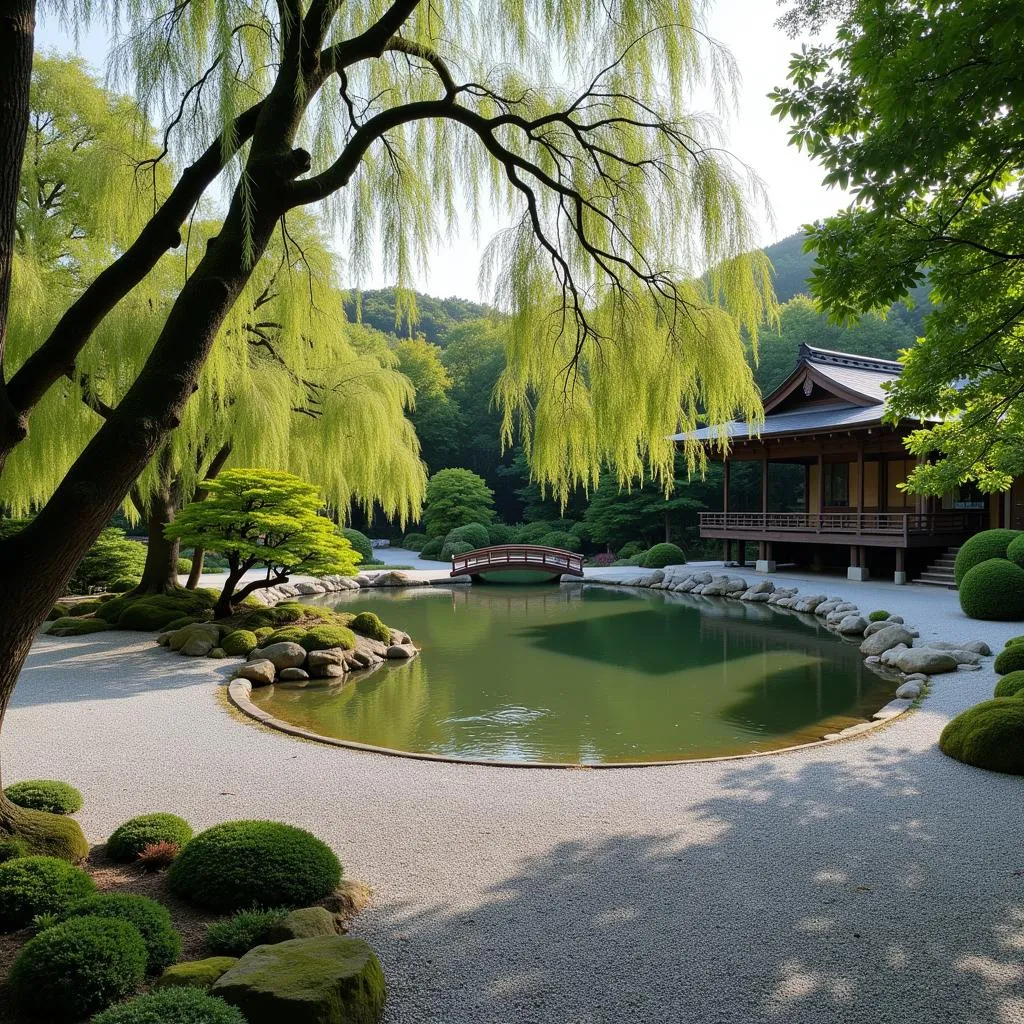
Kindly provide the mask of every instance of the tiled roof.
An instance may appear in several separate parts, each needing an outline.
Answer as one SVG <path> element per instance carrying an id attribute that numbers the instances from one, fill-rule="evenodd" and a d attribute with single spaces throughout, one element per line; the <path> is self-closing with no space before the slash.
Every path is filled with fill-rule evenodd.
<path id="1" fill-rule="evenodd" d="M 868 408 L 847 403 L 830 403 L 826 405 L 817 405 L 813 409 L 767 416 L 760 431 L 760 437 L 809 432 L 830 428 L 847 428 L 867 426 L 881 422 L 883 411 L 881 405 Z M 727 422 L 720 430 L 707 427 L 690 432 L 674 435 L 672 440 L 711 440 L 726 435 L 734 441 L 758 436 L 745 421 L 734 421 Z"/>
<path id="2" fill-rule="evenodd" d="M 841 387 L 854 392 L 873 402 L 884 403 L 886 395 L 883 385 L 897 379 L 903 370 L 901 364 L 893 361 L 872 358 L 801 345 L 799 364 L 811 364 L 817 372 L 836 382 Z"/>

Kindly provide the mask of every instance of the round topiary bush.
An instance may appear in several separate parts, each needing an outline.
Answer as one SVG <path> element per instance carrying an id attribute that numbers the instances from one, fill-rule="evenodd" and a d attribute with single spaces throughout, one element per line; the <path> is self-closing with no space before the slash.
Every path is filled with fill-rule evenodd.
<path id="1" fill-rule="evenodd" d="M 136 928 L 144 941 L 147 953 L 147 973 L 152 974 L 162 971 L 180 957 L 182 945 L 180 936 L 173 926 L 169 911 L 156 901 L 143 896 L 124 893 L 104 893 L 94 895 L 74 905 L 61 916 L 63 920 L 84 917 L 106 918 L 125 921 Z"/>
<path id="2" fill-rule="evenodd" d="M 997 674 L 1002 675 L 1024 670 L 1024 644 L 1015 644 L 1005 647 L 997 656 L 994 663 L 994 669 Z"/>
<path id="3" fill-rule="evenodd" d="M 107 853 L 113 860 L 123 863 L 134 862 L 145 848 L 153 844 L 165 842 L 173 843 L 182 849 L 191 840 L 193 833 L 189 823 L 182 818 L 173 814 L 162 812 L 157 812 L 135 817 L 123 823 L 112 833 L 107 842 Z"/>
<path id="4" fill-rule="evenodd" d="M 374 560 L 372 545 L 370 540 L 366 535 L 359 531 L 351 528 L 343 528 L 340 532 L 349 542 L 352 546 L 361 556 L 363 562 L 369 562 Z"/>
<path id="5" fill-rule="evenodd" d="M 20 837 L 12 835 L 0 838 L 0 864 L 16 858 L 26 857 L 31 854 L 31 849 L 27 841 Z"/>
<path id="6" fill-rule="evenodd" d="M 91 1024 L 173 1024 L 246 1024 L 246 1020 L 238 1009 L 198 988 L 188 987 L 169 987 L 137 998 L 110 1008 L 92 1018 Z"/>
<path id="7" fill-rule="evenodd" d="M 1017 696 L 1024 697 L 1024 671 L 1018 670 L 1009 673 L 1003 676 L 996 685 L 994 693 L 994 697 L 1012 697 Z"/>
<path id="8" fill-rule="evenodd" d="M 617 552 L 618 559 L 623 560 L 632 558 L 645 552 L 646 548 L 642 542 L 636 541 L 630 541 L 623 545 L 621 549 Z"/>
<path id="9" fill-rule="evenodd" d="M 965 614 L 974 619 L 1002 621 L 1012 621 L 1024 619 L 1024 569 L 1003 558 L 993 558 L 976 565 L 967 572 L 960 583 L 959 596 L 961 607 Z"/>
<path id="10" fill-rule="evenodd" d="M 215 910 L 230 911 L 259 905 L 266 907 L 295 907 L 315 903 L 333 891 L 340 881 L 342 870 L 337 857 L 327 845 L 307 831 L 278 822 L 244 820 L 224 823 L 210 828 L 192 840 L 173 864 L 169 873 L 170 888 L 174 894 L 199 906 Z"/>
<path id="11" fill-rule="evenodd" d="M 227 634 L 220 645 L 229 656 L 246 656 L 258 646 L 259 640 L 253 631 L 242 629 L 237 629 Z"/>
<path id="12" fill-rule="evenodd" d="M 72 814 L 81 809 L 83 802 L 82 794 L 74 787 L 62 781 L 48 780 L 28 780 L 11 785 L 4 790 L 5 796 L 13 803 L 22 807 L 57 814 Z"/>
<path id="13" fill-rule="evenodd" d="M 441 560 L 441 553 L 444 543 L 444 539 L 439 537 L 429 539 L 420 552 L 420 557 L 429 560 Z"/>
<path id="14" fill-rule="evenodd" d="M 122 577 L 112 582 L 109 586 L 110 593 L 121 594 L 126 593 L 138 586 L 140 580 L 126 577 Z"/>
<path id="15" fill-rule="evenodd" d="M 307 632 L 306 627 L 298 625 L 293 626 L 288 626 L 276 629 L 261 643 L 261 646 L 267 646 L 271 644 L 285 642 L 300 644 Z"/>
<path id="16" fill-rule="evenodd" d="M 488 528 L 481 524 L 473 522 L 457 527 L 449 531 L 445 538 L 445 544 L 461 542 L 470 544 L 470 550 L 489 546 L 491 542 Z"/>
<path id="17" fill-rule="evenodd" d="M 1024 567 L 1024 533 L 1017 535 L 1008 545 L 1006 552 L 1006 558 L 1018 565 Z"/>
<path id="18" fill-rule="evenodd" d="M 509 544 L 515 542 L 516 538 L 516 528 L 503 523 L 491 523 L 487 527 L 490 546 L 495 546 Z"/>
<path id="19" fill-rule="evenodd" d="M 426 533 L 407 533 L 403 539 L 402 546 L 407 549 L 419 552 L 427 542 L 428 539 Z"/>
<path id="20" fill-rule="evenodd" d="M 467 542 L 461 541 L 456 541 L 450 542 L 446 540 L 441 552 L 441 561 L 450 562 L 453 556 L 466 553 L 470 551 L 475 550 L 475 546 Z"/>
<path id="21" fill-rule="evenodd" d="M 662 543 L 655 545 L 644 553 L 640 562 L 641 566 L 647 568 L 662 568 L 668 565 L 686 564 L 686 555 L 681 548 L 674 544 L 668 543 Z"/>
<path id="22" fill-rule="evenodd" d="M 869 622 L 883 621 L 887 620 L 891 617 L 891 613 L 885 610 L 876 610 L 871 612 L 868 616 Z"/>
<path id="23" fill-rule="evenodd" d="M 275 628 L 271 626 L 263 626 L 258 628 L 253 632 L 256 637 L 258 646 L 264 644 L 273 633 Z"/>
<path id="24" fill-rule="evenodd" d="M 267 910 L 254 910 L 240 911 L 225 920 L 212 923 L 207 928 L 203 944 L 212 955 L 240 957 L 253 948 L 263 943 L 265 935 L 272 926 L 277 924 L 288 914 L 287 910 L 279 908 Z"/>
<path id="25" fill-rule="evenodd" d="M 63 860 L 48 856 L 29 856 L 10 860 L 0 864 L 0 930 L 8 931 L 17 929 L 29 924 L 36 915 L 61 913 L 77 902 L 91 895 L 95 888 L 92 878 L 84 871 Z"/>
<path id="26" fill-rule="evenodd" d="M 565 531 L 554 531 L 541 537 L 539 543 L 542 546 L 578 553 L 582 553 L 582 542 L 574 535 Z"/>
<path id="27" fill-rule="evenodd" d="M 192 560 L 182 557 L 177 559 L 176 570 L 179 575 L 187 575 L 191 573 L 192 567 Z"/>
<path id="28" fill-rule="evenodd" d="M 131 924 L 122 920 L 81 916 L 48 928 L 25 944 L 14 963 L 9 980 L 14 1003 L 25 1015 L 49 1021 L 74 1021 L 103 1008 L 133 991 L 144 980 L 147 957 L 145 944 L 138 930 Z"/>
<path id="29" fill-rule="evenodd" d="M 955 560 L 954 575 L 957 586 L 961 585 L 966 574 L 973 568 L 990 559 L 1006 559 L 1010 543 L 1020 535 L 1019 531 L 1007 529 L 994 529 L 980 532 L 966 540 L 958 552 Z"/>
<path id="30" fill-rule="evenodd" d="M 1001 697 L 984 702 L 966 710 L 949 722 L 943 730 L 939 742 L 940 748 L 949 756 L 968 764 L 994 771 L 1020 775 L 1024 774 L 1024 699 Z"/>
<path id="31" fill-rule="evenodd" d="M 390 643 L 391 633 L 390 628 L 373 612 L 364 611 L 357 614 L 350 624 L 352 629 L 359 634 L 372 638 L 384 643 Z"/>
<path id="32" fill-rule="evenodd" d="M 356 640 L 354 633 L 347 627 L 335 624 L 326 623 L 312 628 L 305 631 L 299 643 L 307 651 L 318 651 L 332 649 L 338 649 L 351 650 L 355 648 Z"/>

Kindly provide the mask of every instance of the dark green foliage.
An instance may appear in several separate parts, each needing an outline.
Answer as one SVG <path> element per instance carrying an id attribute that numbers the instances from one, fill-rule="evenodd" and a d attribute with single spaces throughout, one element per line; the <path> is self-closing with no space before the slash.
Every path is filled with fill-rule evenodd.
<path id="1" fill-rule="evenodd" d="M 1006 647 L 997 655 L 993 666 L 996 673 L 1002 675 L 1024 670 L 1024 644 L 1014 644 Z"/>
<path id="2" fill-rule="evenodd" d="M 419 552 L 427 542 L 428 538 L 426 534 L 422 533 L 407 533 L 403 539 L 402 546 L 407 549 Z"/>
<path id="3" fill-rule="evenodd" d="M 373 561 L 373 549 L 370 540 L 366 535 L 359 531 L 351 528 L 345 527 L 340 530 L 341 534 L 345 537 L 356 551 L 360 554 L 362 563 Z"/>
<path id="4" fill-rule="evenodd" d="M 1018 565 L 1024 567 L 1024 533 L 1021 533 L 1010 541 L 1006 551 L 1006 557 L 1011 561 Z"/>
<path id="5" fill-rule="evenodd" d="M 26 857 L 30 855 L 31 849 L 27 841 L 20 837 L 11 835 L 0 838 L 0 864 L 16 858 Z"/>
<path id="6" fill-rule="evenodd" d="M 83 806 L 82 794 L 76 788 L 65 782 L 53 780 L 28 780 L 13 784 L 5 789 L 4 793 L 11 802 L 22 807 L 58 814 L 73 814 Z"/>
<path id="7" fill-rule="evenodd" d="M 623 545 L 618 552 L 619 559 L 629 559 L 641 554 L 647 550 L 646 546 L 641 541 L 630 541 Z"/>
<path id="8" fill-rule="evenodd" d="M 147 958 L 146 946 L 138 930 L 131 924 L 122 920 L 80 916 L 47 929 L 30 940 L 22 949 L 11 970 L 10 985 L 15 1005 L 26 1015 L 52 1022 L 71 1022 L 104 1008 L 133 991 L 144 980 Z"/>
<path id="9" fill-rule="evenodd" d="M 536 521 L 520 526 L 516 531 L 516 542 L 524 544 L 539 544 L 542 538 L 558 528 L 558 523 L 551 521 Z"/>
<path id="10" fill-rule="evenodd" d="M 92 588 L 104 588 L 114 581 L 126 577 L 138 580 L 141 576 L 145 561 L 146 549 L 141 543 L 128 539 L 122 530 L 115 528 L 106 528 L 101 533 L 76 569 L 69 583 L 69 589 L 74 593 L 86 593 Z"/>
<path id="11" fill-rule="evenodd" d="M 110 1008 L 92 1018 L 91 1024 L 246 1024 L 245 1018 L 237 1008 L 230 1006 L 221 999 L 194 987 L 168 987 Z"/>
<path id="12" fill-rule="evenodd" d="M 345 300 L 346 318 L 351 321 L 358 321 L 386 334 L 401 338 L 421 334 L 431 343 L 443 346 L 453 326 L 467 320 L 478 319 L 487 316 L 488 308 L 470 301 L 453 297 L 439 298 L 417 292 L 414 293 L 416 316 L 414 325 L 398 313 L 399 306 L 395 288 L 364 290 Z"/>
<path id="13" fill-rule="evenodd" d="M 227 634 L 223 639 L 221 646 L 229 656 L 246 656 L 257 647 L 259 642 L 254 632 L 243 629 L 238 629 Z"/>
<path id="14" fill-rule="evenodd" d="M 100 600 L 95 599 L 76 602 L 68 606 L 67 616 L 76 617 L 94 614 L 101 606 L 104 602 Z"/>
<path id="15" fill-rule="evenodd" d="M 354 649 L 356 640 L 352 630 L 346 627 L 334 624 L 326 623 L 306 630 L 299 642 L 306 651 L 318 651 L 338 648 L 348 650 Z"/>
<path id="16" fill-rule="evenodd" d="M 1010 774 L 1024 775 L 1024 699 L 1001 697 L 984 702 L 968 709 L 949 722 L 943 730 L 939 742 L 940 747 L 948 756 L 977 767 Z"/>
<path id="17" fill-rule="evenodd" d="M 494 517 L 493 508 L 493 493 L 482 478 L 468 469 L 450 468 L 439 471 L 431 477 L 427 485 L 426 500 L 422 520 L 429 537 L 446 537 L 451 530 L 470 523 L 489 524 Z"/>
<path id="18" fill-rule="evenodd" d="M 885 610 L 875 610 L 870 613 L 868 617 L 870 622 L 883 621 L 888 619 L 891 617 L 891 613 Z"/>
<path id="19" fill-rule="evenodd" d="M 118 594 L 123 594 L 135 588 L 138 584 L 140 580 L 129 577 L 123 577 L 111 582 L 108 586 L 108 590 L 113 593 Z"/>
<path id="20" fill-rule="evenodd" d="M 446 540 L 440 554 L 440 561 L 449 562 L 453 556 L 466 553 L 475 549 L 473 545 L 467 542 L 461 541 L 448 541 Z"/>
<path id="21" fill-rule="evenodd" d="M 429 560 L 440 560 L 441 552 L 444 545 L 444 539 L 440 537 L 429 539 L 420 551 L 421 558 Z"/>
<path id="22" fill-rule="evenodd" d="M 479 523 L 475 522 L 451 529 L 445 537 L 446 543 L 462 542 L 470 544 L 474 549 L 487 547 L 491 544 L 488 528 Z"/>
<path id="23" fill-rule="evenodd" d="M 1013 621 L 1024 620 L 1024 569 L 1001 557 L 996 557 L 975 565 L 962 577 L 959 588 L 959 597 L 962 610 L 971 618 L 1000 621 Z"/>
<path id="24" fill-rule="evenodd" d="M 983 562 L 992 559 L 1006 559 L 1009 544 L 1019 536 L 1021 532 L 1008 529 L 994 529 L 980 532 L 966 540 L 957 554 L 955 561 L 954 574 L 957 585 L 961 584 L 968 571 Z"/>
<path id="25" fill-rule="evenodd" d="M 48 856 L 30 856 L 0 863 L 0 930 L 8 931 L 23 927 L 39 914 L 59 913 L 93 893 L 95 887 L 92 879 L 87 873 L 63 860 Z"/>
<path id="26" fill-rule="evenodd" d="M 561 531 L 554 531 L 543 536 L 539 542 L 541 546 L 560 549 L 577 553 L 582 553 L 582 544 L 578 537 L 569 532 Z"/>
<path id="27" fill-rule="evenodd" d="M 1024 671 L 1018 670 L 1007 673 L 1000 679 L 995 688 L 994 697 L 1013 697 L 1019 695 L 1024 698 Z"/>
<path id="28" fill-rule="evenodd" d="M 192 838 L 192 829 L 186 820 L 173 814 L 162 812 L 156 812 L 135 817 L 123 823 L 112 833 L 107 842 L 107 853 L 113 860 L 124 863 L 134 862 L 145 847 L 155 843 L 164 842 L 173 843 L 183 848 Z"/>
<path id="29" fill-rule="evenodd" d="M 352 620 L 350 624 L 353 631 L 385 643 L 390 643 L 391 630 L 374 612 L 359 612 Z"/>
<path id="30" fill-rule="evenodd" d="M 334 890 L 341 878 L 341 865 L 332 850 L 309 832 L 285 824 L 268 821 L 236 821 L 214 826 L 193 839 L 174 863 L 169 872 L 170 887 L 174 894 L 199 906 L 214 910 L 231 911 L 255 905 L 293 907 L 315 903 Z"/>
<path id="31" fill-rule="evenodd" d="M 204 944 L 211 954 L 218 955 L 240 957 L 254 947 L 265 941 L 264 937 L 269 929 L 281 921 L 289 911 L 285 909 L 276 909 L 239 911 L 226 920 L 215 922 L 207 927 Z"/>
<path id="32" fill-rule="evenodd" d="M 199 620 L 192 616 L 187 615 L 173 620 L 164 627 L 164 631 L 177 630 L 189 625 L 195 624 Z"/>
<path id="33" fill-rule="evenodd" d="M 304 617 L 305 607 L 294 603 L 288 602 L 271 607 L 266 607 L 251 611 L 244 616 L 243 623 L 246 628 L 256 630 L 263 627 L 275 627 L 297 622 Z"/>
<path id="34" fill-rule="evenodd" d="M 645 552 L 641 552 L 641 553 L 625 558 L 616 559 L 612 564 L 613 566 L 620 567 L 639 567 L 644 556 Z"/>
<path id="35" fill-rule="evenodd" d="M 137 929 L 145 944 L 147 955 L 147 974 L 153 974 L 163 970 L 177 959 L 181 952 L 181 937 L 173 927 L 169 911 L 156 901 L 143 896 L 124 893 L 101 893 L 90 897 L 72 906 L 63 916 L 64 920 L 86 917 L 110 918 L 127 922 Z"/>
<path id="36" fill-rule="evenodd" d="M 46 631 L 50 635 L 60 637 L 88 635 L 113 628 L 101 618 L 88 617 L 84 618 L 68 617 L 55 620 Z"/>
<path id="37" fill-rule="evenodd" d="M 655 545 L 643 554 L 640 566 L 647 568 L 662 568 L 668 565 L 685 564 L 686 560 L 684 551 L 676 545 L 668 543 L 662 543 Z"/>
<path id="38" fill-rule="evenodd" d="M 490 545 L 495 546 L 513 543 L 517 541 L 517 531 L 515 527 L 502 523 L 493 523 L 488 525 L 487 529 Z"/>
<path id="39" fill-rule="evenodd" d="M 1004 646 L 1010 646 L 1016 644 L 1024 643 L 1024 635 L 1018 635 L 1007 640 Z"/>

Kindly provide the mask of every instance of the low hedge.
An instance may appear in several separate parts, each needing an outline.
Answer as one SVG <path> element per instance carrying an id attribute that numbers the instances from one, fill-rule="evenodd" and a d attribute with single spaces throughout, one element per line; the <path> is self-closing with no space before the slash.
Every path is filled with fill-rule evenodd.
<path id="1" fill-rule="evenodd" d="M 207 928 L 204 940 L 204 946 L 212 955 L 240 957 L 256 946 L 262 944 L 269 929 L 283 919 L 289 911 L 279 908 L 265 910 L 245 910 L 237 912 L 228 919 L 212 923 Z"/>
<path id="2" fill-rule="evenodd" d="M 79 811 L 84 803 L 81 792 L 66 782 L 54 780 L 26 780 L 7 787 L 3 794 L 13 803 L 21 807 L 57 814 L 68 815 Z"/>
<path id="3" fill-rule="evenodd" d="M 254 632 L 244 629 L 237 629 L 227 634 L 220 645 L 229 656 L 246 656 L 259 645 L 259 640 Z"/>
<path id="4" fill-rule="evenodd" d="M 518 532 L 515 527 L 502 523 L 491 523 L 487 527 L 490 546 L 495 546 L 509 544 L 516 542 Z"/>
<path id="5" fill-rule="evenodd" d="M 950 721 L 940 735 L 939 746 L 947 755 L 970 765 L 1008 774 L 1024 775 L 1024 699 L 1001 697 L 986 701 L 968 709 Z"/>
<path id="6" fill-rule="evenodd" d="M 9 982 L 14 1003 L 25 1015 L 53 1022 L 76 1021 L 126 996 L 141 984 L 145 976 L 147 957 L 146 946 L 137 928 L 126 921 L 88 916 L 75 918 L 46 929 L 25 944 L 11 968 Z"/>
<path id="7" fill-rule="evenodd" d="M 51 856 L 35 855 L 8 860 L 0 865 L 0 931 L 16 930 L 28 924 L 38 915 L 62 913 L 81 900 L 93 894 L 95 886 L 90 875 L 66 861 Z"/>
<path id="8" fill-rule="evenodd" d="M 541 537 L 539 542 L 541 546 L 555 548 L 576 553 L 582 553 L 582 542 L 574 535 L 566 531 L 554 531 Z"/>
<path id="9" fill-rule="evenodd" d="M 147 846 L 163 842 L 173 843 L 182 849 L 191 840 L 193 833 L 190 825 L 182 818 L 174 814 L 163 812 L 157 812 L 131 818 L 114 830 L 107 842 L 107 852 L 111 859 L 123 863 L 134 862 Z"/>
<path id="10" fill-rule="evenodd" d="M 994 669 L 997 674 L 1002 675 L 1024 670 L 1024 644 L 1014 644 L 1006 647 L 997 655 L 994 664 Z"/>
<path id="11" fill-rule="evenodd" d="M 1002 677 L 998 682 L 995 688 L 994 697 L 1012 697 L 1020 695 L 1024 699 L 1024 671 L 1018 670 L 1010 672 Z"/>
<path id="12" fill-rule="evenodd" d="M 74 905 L 62 916 L 62 920 L 86 917 L 104 918 L 125 921 L 137 929 L 145 944 L 147 957 L 146 974 L 161 972 L 180 957 L 182 945 L 181 937 L 174 928 L 169 912 L 157 901 L 144 896 L 125 893 L 101 893 L 90 897 Z"/>
<path id="13" fill-rule="evenodd" d="M 667 543 L 659 543 L 643 553 L 640 562 L 641 566 L 647 568 L 663 568 L 668 565 L 686 564 L 686 557 L 684 551 L 675 544 Z"/>
<path id="14" fill-rule="evenodd" d="M 1024 620 L 1024 569 L 1000 556 L 983 561 L 969 569 L 960 582 L 959 597 L 962 610 L 969 617 L 982 620 L 1011 621 Z"/>
<path id="15" fill-rule="evenodd" d="M 645 545 L 641 542 L 637 541 L 630 541 L 623 545 L 617 554 L 620 560 L 628 559 L 642 554 L 647 550 Z"/>
<path id="16" fill-rule="evenodd" d="M 350 623 L 351 629 L 360 634 L 377 640 L 384 643 L 390 643 L 391 629 L 373 612 L 365 611 L 357 614 Z"/>
<path id="17" fill-rule="evenodd" d="M 327 896 L 339 883 L 342 871 L 338 858 L 328 846 L 309 832 L 286 824 L 268 821 L 241 820 L 216 825 L 195 837 L 171 866 L 168 877 L 171 890 L 175 895 L 199 906 L 214 910 L 231 911 L 255 906 L 274 907 L 294 907 L 312 904 Z"/>
<path id="18" fill-rule="evenodd" d="M 428 538 L 426 534 L 422 533 L 407 533 L 403 539 L 402 546 L 407 549 L 419 552 L 427 542 Z"/>
<path id="19" fill-rule="evenodd" d="M 973 568 L 990 559 L 1006 559 L 1009 545 L 1020 535 L 1019 531 L 1007 529 L 994 529 L 979 532 L 966 540 L 957 554 L 954 567 L 954 575 L 957 586 L 961 585 L 967 573 Z"/>
<path id="20" fill-rule="evenodd" d="M 168 987 L 110 1008 L 92 1018 L 91 1024 L 246 1024 L 246 1020 L 239 1010 L 219 998 L 193 987 Z"/>
<path id="21" fill-rule="evenodd" d="M 445 542 L 443 538 L 431 538 L 423 547 L 420 552 L 421 559 L 429 560 L 441 560 L 441 552 Z"/>

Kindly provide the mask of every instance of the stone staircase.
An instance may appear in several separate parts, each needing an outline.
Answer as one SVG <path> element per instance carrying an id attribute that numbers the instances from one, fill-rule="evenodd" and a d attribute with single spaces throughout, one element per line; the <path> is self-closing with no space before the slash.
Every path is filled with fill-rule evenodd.
<path id="1" fill-rule="evenodd" d="M 955 559 L 960 547 L 952 547 L 947 549 L 945 553 L 928 566 L 925 571 L 920 574 L 914 582 L 934 586 L 950 589 L 956 589 L 954 570 Z"/>

